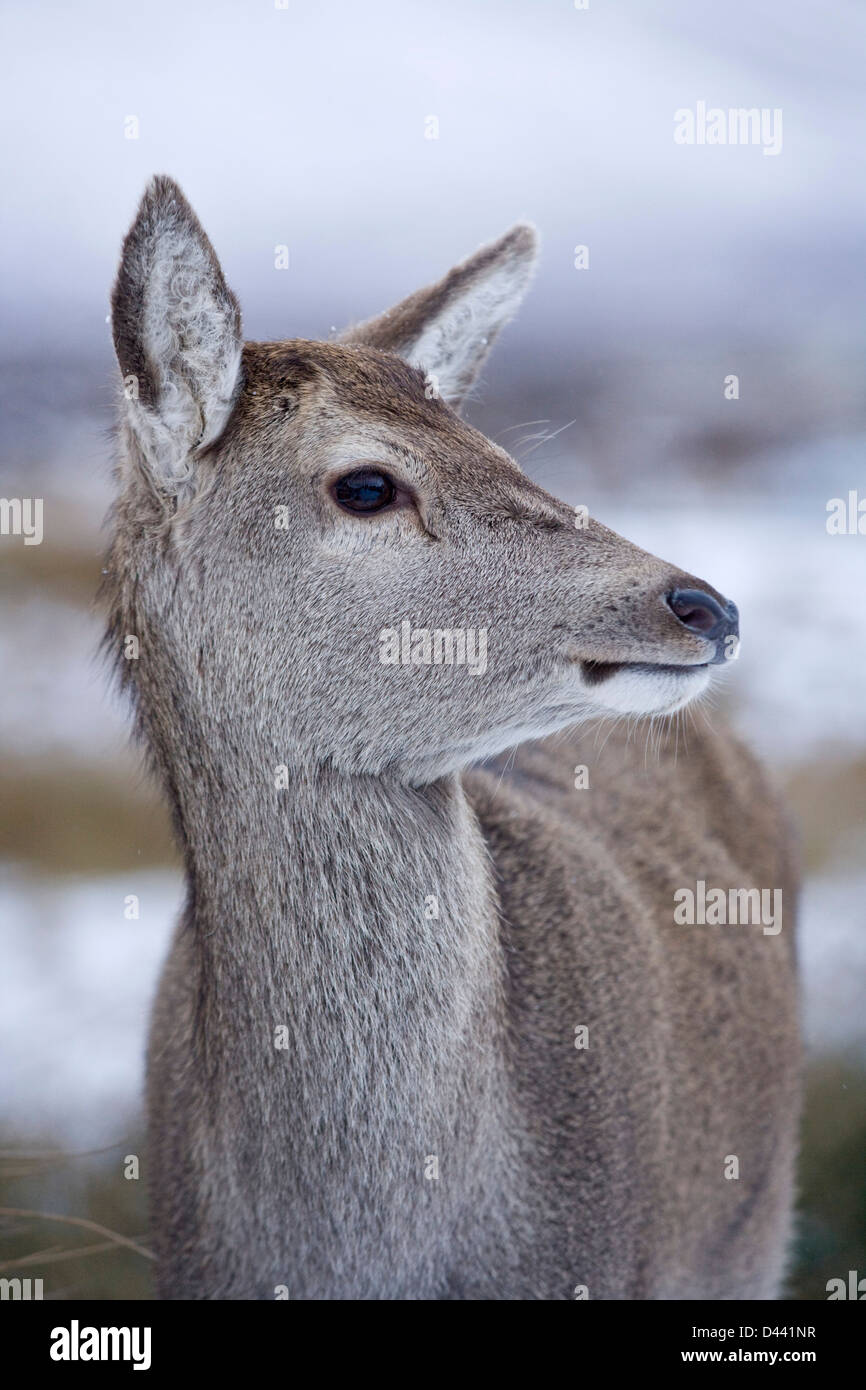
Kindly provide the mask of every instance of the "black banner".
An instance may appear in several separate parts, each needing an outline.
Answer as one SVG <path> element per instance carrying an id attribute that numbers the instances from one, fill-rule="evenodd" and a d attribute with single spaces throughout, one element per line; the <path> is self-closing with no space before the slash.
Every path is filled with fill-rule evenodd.
<path id="1" fill-rule="evenodd" d="M 344 1354 L 368 1373 L 395 1363 L 390 1343 L 368 1341 L 372 1330 L 385 1335 L 432 1332 L 486 1333 L 497 1330 L 497 1315 L 476 1310 L 469 1323 L 439 1324 L 438 1315 L 392 1306 L 378 1314 L 372 1304 L 314 1304 L 106 1302 L 63 1303 L 4 1301 L 0 1306 L 4 1359 L 26 1373 L 34 1371 L 61 1381 L 70 1376 L 92 1377 L 107 1369 L 113 1376 L 242 1371 L 267 1365 L 276 1373 L 293 1374 L 299 1350 L 313 1357 L 315 1370 L 332 1370 Z M 561 1331 L 569 1341 L 555 1350 L 557 1359 L 569 1354 L 575 1371 L 592 1366 L 594 1371 L 636 1369 L 648 1374 L 678 1367 L 800 1366 L 826 1373 L 842 1369 L 862 1346 L 864 1325 L 861 1310 L 837 1303 L 586 1303 L 561 1315 L 524 1312 L 527 1324 L 515 1323 L 513 1309 L 503 1327 L 511 1348 L 513 1334 Z M 523 1340 L 520 1354 L 537 1370 L 547 1360 L 547 1348 Z M 479 1356 L 495 1365 L 500 1358 L 496 1342 L 485 1342 Z M 415 1374 L 400 1353 L 401 1376 Z M 429 1375 L 433 1368 L 426 1353 L 422 1362 Z M 327 1335 L 311 1343 L 317 1327 Z M 454 1375 L 453 1360 L 442 1371 Z"/>

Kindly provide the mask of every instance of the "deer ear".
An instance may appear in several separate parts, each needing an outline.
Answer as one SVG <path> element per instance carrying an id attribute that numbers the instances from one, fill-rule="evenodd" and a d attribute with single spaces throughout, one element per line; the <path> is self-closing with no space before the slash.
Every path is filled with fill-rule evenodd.
<path id="1" fill-rule="evenodd" d="M 385 313 L 345 332 L 342 341 L 390 351 L 425 370 L 440 395 L 450 404 L 459 408 L 498 332 L 514 314 L 528 286 L 532 274 L 537 248 L 537 236 L 532 225 L 518 224 L 498 240 L 485 246 L 431 287 L 420 290 Z"/>
<path id="2" fill-rule="evenodd" d="M 238 303 L 226 283 L 215 252 L 178 185 L 164 176 L 150 182 L 123 246 L 120 266 L 112 295 L 112 332 L 123 381 L 128 419 L 158 488 L 175 496 L 194 478 L 194 450 L 215 441 L 227 423 L 240 383 L 242 337 Z"/>

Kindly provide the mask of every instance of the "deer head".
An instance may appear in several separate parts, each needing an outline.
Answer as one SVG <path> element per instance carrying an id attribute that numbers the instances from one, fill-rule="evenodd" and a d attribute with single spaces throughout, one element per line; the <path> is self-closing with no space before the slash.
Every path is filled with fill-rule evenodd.
<path id="1" fill-rule="evenodd" d="M 497 334 L 515 310 L 531 278 L 537 238 L 529 226 L 517 226 L 427 288 L 333 342 L 242 343 L 239 309 L 209 241 L 176 183 L 157 177 L 148 188 L 126 241 L 113 296 L 113 336 L 124 382 L 122 482 L 109 575 L 114 635 L 139 634 L 142 659 L 131 664 L 150 738 L 181 756 L 177 733 L 226 759 L 327 765 L 348 773 L 388 774 L 417 784 L 596 713 L 672 713 L 702 692 L 737 633 L 737 610 L 710 587 L 581 516 L 528 479 L 509 455 L 459 418 L 459 408 Z"/>

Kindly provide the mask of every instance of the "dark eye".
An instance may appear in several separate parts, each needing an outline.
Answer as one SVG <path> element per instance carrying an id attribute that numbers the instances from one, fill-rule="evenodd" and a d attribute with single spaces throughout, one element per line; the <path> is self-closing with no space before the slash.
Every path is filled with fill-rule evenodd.
<path id="1" fill-rule="evenodd" d="M 339 479 L 334 486 L 334 495 L 338 503 L 348 511 L 356 513 L 374 513 L 382 510 L 392 503 L 396 495 L 395 485 L 387 475 L 371 469 L 359 469 Z"/>

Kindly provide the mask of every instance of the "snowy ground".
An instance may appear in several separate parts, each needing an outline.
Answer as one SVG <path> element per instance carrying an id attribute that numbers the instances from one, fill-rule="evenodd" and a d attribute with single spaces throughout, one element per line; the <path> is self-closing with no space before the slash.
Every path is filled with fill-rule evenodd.
<path id="1" fill-rule="evenodd" d="M 148 1008 L 182 894 L 180 878 L 166 871 L 91 880 L 57 877 L 38 884 L 29 875 L 7 870 L 0 881 L 0 953 L 5 964 L 0 979 L 0 1054 L 4 1058 L 0 1111 L 4 1125 L 21 1134 L 59 1136 L 75 1147 L 94 1148 L 118 1141 L 140 1105 L 144 1040 Z M 133 892 L 140 898 L 139 920 L 125 919 L 125 899 Z"/>

